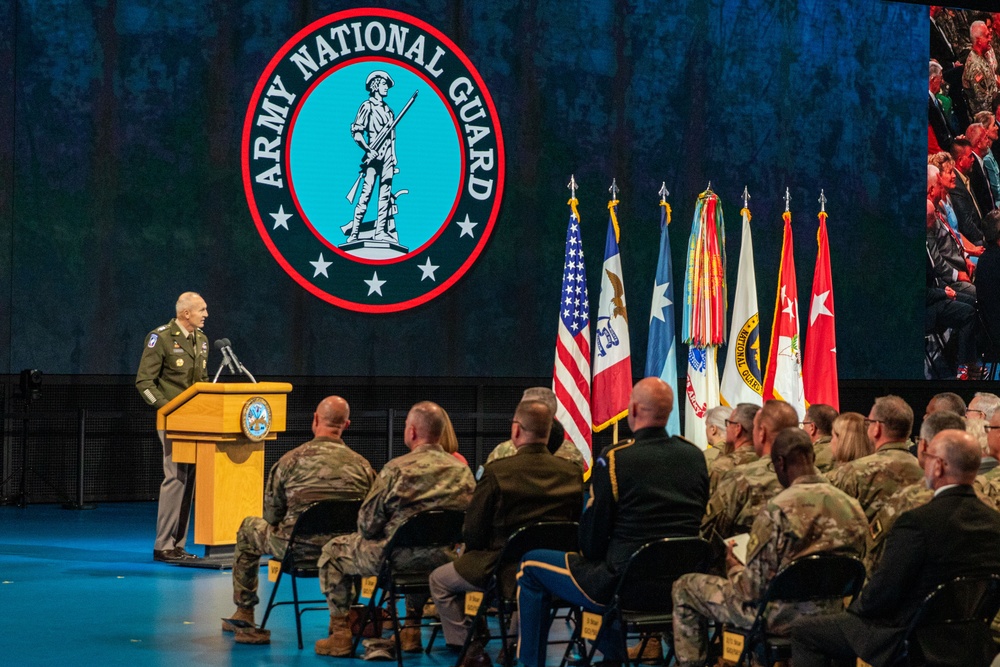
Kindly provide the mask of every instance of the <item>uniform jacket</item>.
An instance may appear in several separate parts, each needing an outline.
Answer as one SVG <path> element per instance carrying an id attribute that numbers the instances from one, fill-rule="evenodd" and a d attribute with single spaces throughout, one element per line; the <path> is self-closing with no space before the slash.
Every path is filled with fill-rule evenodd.
<path id="1" fill-rule="evenodd" d="M 149 404 L 157 408 L 161 407 L 196 382 L 207 380 L 208 339 L 201 329 L 195 329 L 193 342 L 187 339 L 179 326 L 173 318 L 169 323 L 159 327 L 148 334 L 136 377 L 136 387 L 143 399 Z"/>
<path id="2" fill-rule="evenodd" d="M 885 444 L 872 454 L 844 464 L 826 475 L 836 487 L 858 500 L 865 512 L 870 523 L 887 499 L 903 487 L 921 482 L 923 478 L 923 472 L 914 456 L 910 454 L 905 441 Z"/>
<path id="3" fill-rule="evenodd" d="M 609 447 L 595 462 L 591 478 L 593 503 L 582 514 L 580 530 L 581 554 L 568 554 L 567 562 L 573 578 L 587 596 L 602 605 L 610 600 L 619 575 L 631 555 L 642 545 L 659 538 L 697 536 L 708 495 L 708 481 L 704 455 L 698 447 L 678 436 L 668 436 L 663 428 L 646 428 L 637 430 L 634 439 Z"/>
<path id="4" fill-rule="evenodd" d="M 502 458 L 486 465 L 481 479 L 477 485 L 467 512 L 463 529 L 466 550 L 454 563 L 456 571 L 467 581 L 481 588 L 485 588 L 506 540 L 519 528 L 540 521 L 575 521 L 580 517 L 583 501 L 583 487 L 582 472 L 578 465 L 550 454 L 544 443 L 524 445 L 513 457 Z"/>

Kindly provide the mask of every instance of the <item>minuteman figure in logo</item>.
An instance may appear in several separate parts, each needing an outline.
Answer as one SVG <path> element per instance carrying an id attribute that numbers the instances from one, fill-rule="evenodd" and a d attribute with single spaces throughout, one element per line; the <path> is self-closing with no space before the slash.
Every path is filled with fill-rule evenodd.
<path id="1" fill-rule="evenodd" d="M 369 98 L 361 104 L 351 128 L 353 139 L 365 153 L 358 179 L 347 197 L 352 203 L 359 184 L 361 191 L 352 222 L 342 228 L 350 243 L 366 237 L 376 241 L 398 242 L 394 218 L 395 198 L 406 191 L 393 194 L 392 189 L 392 177 L 398 172 L 395 148 L 395 126 L 412 101 L 412 97 L 398 119 L 384 100 L 394 82 L 386 71 L 377 70 L 370 73 L 366 80 L 366 87 L 370 94 Z M 363 234 L 362 224 L 374 191 L 376 178 L 378 181 L 378 199 L 377 216 L 373 233 Z"/>

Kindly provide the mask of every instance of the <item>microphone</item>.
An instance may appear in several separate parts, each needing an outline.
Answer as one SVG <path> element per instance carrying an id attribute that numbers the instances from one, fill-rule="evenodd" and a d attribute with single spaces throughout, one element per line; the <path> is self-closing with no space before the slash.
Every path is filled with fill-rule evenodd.
<path id="1" fill-rule="evenodd" d="M 235 359 L 231 353 L 230 342 L 228 338 L 223 338 L 215 341 L 214 347 L 221 352 L 223 356 L 222 365 L 228 367 L 231 374 L 237 374 L 236 366 L 232 363 Z"/>

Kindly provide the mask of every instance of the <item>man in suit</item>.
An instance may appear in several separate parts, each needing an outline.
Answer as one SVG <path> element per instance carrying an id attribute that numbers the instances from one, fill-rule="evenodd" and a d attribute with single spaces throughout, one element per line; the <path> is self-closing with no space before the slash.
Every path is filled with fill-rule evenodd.
<path id="1" fill-rule="evenodd" d="M 957 576 L 1000 571 L 1000 514 L 979 501 L 972 487 L 980 461 L 979 447 L 973 438 L 963 431 L 948 429 L 935 436 L 925 452 L 926 467 L 924 478 L 927 487 L 934 490 L 934 497 L 928 504 L 902 514 L 888 534 L 882 559 L 865 587 L 847 611 L 823 617 L 799 620 L 792 627 L 792 657 L 796 667 L 827 667 L 832 659 L 849 659 L 857 656 L 876 667 L 887 664 L 891 659 L 921 601 L 935 587 Z M 953 644 L 947 650 L 953 654 L 959 647 Z M 922 642 L 936 638 L 923 636 Z"/>
<path id="2" fill-rule="evenodd" d="M 970 189 L 977 203 L 979 209 L 983 217 L 996 208 L 984 160 L 990 149 L 992 143 L 988 129 L 979 123 L 971 123 L 966 130 L 966 137 L 971 144 L 973 161 L 968 174 L 969 178 Z"/>
<path id="3" fill-rule="evenodd" d="M 954 160 L 957 180 L 950 196 L 957 219 L 959 233 L 975 245 L 983 245 L 983 214 L 973 193 L 969 176 L 976 161 L 976 157 L 973 153 L 971 143 L 968 139 L 960 137 L 952 142 L 951 153 Z"/>
<path id="4" fill-rule="evenodd" d="M 147 334 L 135 382 L 138 391 L 147 404 L 158 409 L 196 382 L 207 380 L 208 339 L 201 329 L 208 315 L 206 301 L 196 292 L 184 292 L 178 299 L 175 306 L 176 318 Z M 175 563 L 197 559 L 184 549 L 189 523 L 194 485 L 195 465 L 173 462 L 171 443 L 163 442 L 163 462 L 164 478 L 160 490 L 153 558 L 156 561 Z"/>
<path id="5" fill-rule="evenodd" d="M 540 667 L 546 664 L 546 646 L 550 621 L 549 608 L 553 595 L 600 614 L 610 601 L 621 573 L 630 556 L 646 542 L 665 537 L 697 536 L 708 493 L 708 481 L 704 455 L 698 447 L 678 436 L 670 436 L 664 431 L 673 405 L 672 389 L 657 377 L 644 378 L 634 386 L 629 402 L 628 422 L 635 438 L 610 446 L 594 461 L 591 497 L 580 521 L 580 553 L 567 553 L 550 550 L 535 550 L 525 554 L 518 577 L 519 586 L 520 638 L 517 657 L 527 667 Z M 598 637 L 598 647 L 608 661 L 624 660 L 621 643 L 613 628 L 605 628 Z"/>
<path id="6" fill-rule="evenodd" d="M 950 149 L 954 136 L 949 120 L 937 96 L 943 82 L 943 72 L 942 67 L 938 62 L 930 61 L 929 66 L 929 78 L 928 119 L 932 137 L 937 146 L 930 145 L 930 153 Z"/>
<path id="7" fill-rule="evenodd" d="M 429 579 L 431 593 L 441 619 L 446 645 L 457 647 L 464 643 L 468 629 L 464 616 L 463 592 L 485 590 L 507 538 L 521 527 L 541 521 L 574 521 L 579 518 L 583 502 L 582 470 L 574 463 L 551 454 L 546 445 L 553 419 L 552 413 L 544 402 L 528 400 L 518 404 L 511 427 L 511 440 L 517 449 L 516 456 L 502 458 L 486 465 L 468 508 L 463 528 L 465 550 L 456 561 L 443 565 L 432 572 Z M 479 664 L 482 647 L 477 641 L 466 657 L 466 664 Z"/>

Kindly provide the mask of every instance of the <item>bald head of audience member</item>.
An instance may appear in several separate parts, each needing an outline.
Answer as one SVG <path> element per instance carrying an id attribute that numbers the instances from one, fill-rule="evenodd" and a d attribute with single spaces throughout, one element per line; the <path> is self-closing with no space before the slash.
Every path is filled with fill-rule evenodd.
<path id="1" fill-rule="evenodd" d="M 515 447 L 519 449 L 529 444 L 546 444 L 549 436 L 553 421 L 552 412 L 544 402 L 533 400 L 522 400 L 517 406 L 511 428 L 511 440 Z"/>
<path id="2" fill-rule="evenodd" d="M 770 454 L 778 480 L 785 489 L 801 476 L 817 474 L 815 467 L 815 454 L 812 442 L 808 434 L 804 431 L 796 427 L 782 429 L 776 436 Z"/>
<path id="3" fill-rule="evenodd" d="M 631 394 L 628 412 L 628 424 L 633 433 L 639 429 L 652 427 L 665 428 L 673 407 L 673 393 L 669 385 L 657 377 L 648 377 L 635 384 Z"/>
<path id="4" fill-rule="evenodd" d="M 977 476 L 981 459 L 980 448 L 974 438 L 963 430 L 947 429 L 935 436 L 928 446 L 925 456 L 927 460 L 924 469 L 926 487 L 935 491 L 944 486 L 954 484 L 971 485 Z"/>
<path id="5" fill-rule="evenodd" d="M 755 418 L 761 407 L 751 403 L 740 403 L 733 410 L 729 417 L 726 432 L 726 451 L 730 452 L 748 446 L 752 447 Z"/>
<path id="6" fill-rule="evenodd" d="M 753 439 L 755 452 L 762 458 L 770 454 L 775 440 L 778 433 L 787 428 L 797 427 L 799 421 L 798 416 L 794 408 L 786 402 L 776 399 L 772 399 L 765 402 L 763 406 L 757 413 L 754 419 Z"/>
<path id="7" fill-rule="evenodd" d="M 925 454 L 930 442 L 941 432 L 945 430 L 966 430 L 966 419 L 950 410 L 940 410 L 925 418 L 920 427 L 917 449 L 918 461 L 923 469 L 926 462 Z"/>
<path id="8" fill-rule="evenodd" d="M 913 412 L 909 405 L 900 397 L 892 395 L 887 395 L 876 399 L 868 418 L 867 434 L 876 451 L 886 444 L 892 442 L 901 442 L 907 440 L 912 432 L 913 422 Z"/>
<path id="9" fill-rule="evenodd" d="M 939 410 L 947 410 L 960 415 L 964 414 L 967 408 L 965 401 L 958 394 L 951 392 L 942 392 L 932 397 L 929 402 L 925 410 L 925 417 L 930 415 Z"/>
<path id="10" fill-rule="evenodd" d="M 312 431 L 315 437 L 325 437 L 341 441 L 343 431 L 350 425 L 349 415 L 350 411 L 348 403 L 341 397 L 334 395 L 323 399 L 316 408 L 312 424 Z"/>
<path id="11" fill-rule="evenodd" d="M 930 227 L 932 223 L 930 222 L 931 214 L 941 195 L 939 184 L 940 169 L 935 165 L 927 164 L 927 187 L 926 191 L 928 204 L 927 211 L 928 219 L 927 226 Z"/>
<path id="12" fill-rule="evenodd" d="M 423 444 L 439 442 L 445 427 L 445 414 L 441 407 L 435 403 L 428 401 L 424 401 L 416 404 L 411 408 L 407 416 L 404 429 L 404 443 L 411 449 Z"/>

